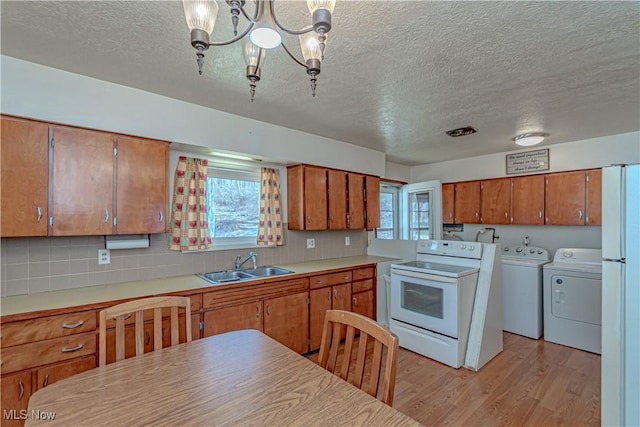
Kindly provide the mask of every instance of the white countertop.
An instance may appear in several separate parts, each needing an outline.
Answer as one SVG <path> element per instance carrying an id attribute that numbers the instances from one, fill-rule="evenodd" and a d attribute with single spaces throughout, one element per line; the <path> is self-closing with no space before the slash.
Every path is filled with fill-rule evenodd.
<path id="1" fill-rule="evenodd" d="M 7 316 L 61 309 L 107 302 L 169 293 L 194 291 L 198 290 L 205 291 L 209 288 L 223 285 L 213 285 L 195 275 L 188 275 L 165 278 L 64 290 L 0 298 L 0 316 Z M 283 280 L 322 271 L 354 267 L 360 265 L 390 261 L 395 258 L 363 255 L 350 257 L 329 259 L 276 266 L 293 271 L 294 273 L 276 276 Z M 259 281 L 263 282 L 267 279 L 263 278 L 240 283 L 247 283 Z"/>

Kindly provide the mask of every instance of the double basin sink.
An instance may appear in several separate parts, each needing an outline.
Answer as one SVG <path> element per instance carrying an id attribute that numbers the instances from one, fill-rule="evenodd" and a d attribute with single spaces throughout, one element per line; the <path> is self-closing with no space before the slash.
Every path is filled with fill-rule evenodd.
<path id="1" fill-rule="evenodd" d="M 209 273 L 199 274 L 197 276 L 202 278 L 213 284 L 217 284 L 240 281 L 251 280 L 268 277 L 292 273 L 294 271 L 272 266 L 264 266 L 253 269 L 217 271 Z"/>

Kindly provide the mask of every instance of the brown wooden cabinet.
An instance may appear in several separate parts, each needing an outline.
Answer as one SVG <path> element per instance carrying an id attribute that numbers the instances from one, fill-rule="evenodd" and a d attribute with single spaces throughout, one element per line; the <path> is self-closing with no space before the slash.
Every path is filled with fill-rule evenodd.
<path id="1" fill-rule="evenodd" d="M 47 366 L 40 368 L 35 371 L 35 377 L 36 391 L 58 381 L 69 377 L 78 373 L 92 369 L 96 367 L 96 358 L 94 355 L 76 359 L 69 361 Z"/>
<path id="2" fill-rule="evenodd" d="M 545 224 L 550 225 L 585 225 L 588 214 L 587 209 L 587 181 L 588 171 L 576 171 L 578 172 L 556 173 L 546 175 L 545 206 Z M 594 189 L 600 181 L 596 172 L 594 175 Z M 595 206 L 595 200 L 592 209 L 596 211 L 596 215 L 599 216 L 599 210 Z"/>
<path id="3" fill-rule="evenodd" d="M 113 235 L 115 162 L 114 135 L 102 132 L 53 125 L 51 133 L 54 142 L 53 155 L 53 166 L 50 172 L 50 182 L 52 186 L 51 215 L 53 221 L 52 232 L 53 236 L 90 235 Z"/>
<path id="4" fill-rule="evenodd" d="M 1 116 L 0 142 L 1 164 L 1 203 L 0 230 L 2 237 L 33 236 L 46 236 L 48 232 L 48 165 L 49 159 L 48 124 Z"/>
<path id="5" fill-rule="evenodd" d="M 545 179 L 544 175 L 533 175 L 529 176 L 515 177 L 511 179 L 511 216 L 510 223 L 521 225 L 544 225 L 545 189 Z"/>
<path id="6" fill-rule="evenodd" d="M 328 224 L 329 229 L 347 229 L 347 173 L 342 171 L 334 170 L 328 170 L 327 174 L 328 184 L 328 205 L 329 209 Z"/>
<path id="7" fill-rule="evenodd" d="M 361 314 L 375 320 L 376 316 L 375 303 L 375 296 L 374 289 L 376 285 L 375 281 L 376 277 L 375 272 L 375 267 L 365 267 L 353 271 L 352 296 L 352 300 L 351 311 Z"/>
<path id="8" fill-rule="evenodd" d="M 204 326 L 203 333 L 204 337 L 244 329 L 254 329 L 263 331 L 263 305 L 262 300 L 229 306 L 204 312 Z"/>
<path id="9" fill-rule="evenodd" d="M 380 228 L 380 178 L 373 176 L 366 176 L 365 181 L 365 190 L 366 198 L 365 196 L 366 210 L 366 229 L 370 229 Z"/>
<path id="10" fill-rule="evenodd" d="M 352 173 L 348 173 L 347 177 L 348 181 L 348 215 L 349 219 L 348 224 L 348 228 L 353 229 L 361 229 L 365 228 L 365 215 L 366 209 L 364 197 L 365 193 L 364 186 L 365 179 L 364 175 Z"/>
<path id="11" fill-rule="evenodd" d="M 353 275 L 352 271 L 344 271 L 340 272 L 312 276 L 310 279 L 310 321 L 309 327 L 310 349 L 311 351 L 319 348 L 323 330 L 325 313 L 327 309 L 351 310 L 351 284 Z"/>
<path id="12" fill-rule="evenodd" d="M 25 371 L 9 375 L 3 375 L 0 383 L 1 397 L 0 399 L 2 412 L 2 426 L 12 427 L 15 426 L 24 426 L 25 412 L 28 407 L 28 402 L 32 392 L 31 385 L 31 371 Z"/>
<path id="13" fill-rule="evenodd" d="M 601 218 L 602 208 L 602 169 L 593 169 L 586 172 L 587 183 L 586 204 L 586 210 L 585 225 L 601 225 L 602 217 Z"/>
<path id="14" fill-rule="evenodd" d="M 473 224 L 480 223 L 480 203 L 481 199 L 480 192 L 480 181 L 469 181 L 465 182 L 460 182 L 455 184 L 455 194 L 454 198 L 455 214 L 455 224 Z"/>
<path id="15" fill-rule="evenodd" d="M 164 233 L 167 227 L 168 168 L 169 146 L 167 142 L 122 136 L 118 136 L 116 140 L 117 148 L 117 161 L 116 234 L 125 234 Z"/>
<path id="16" fill-rule="evenodd" d="M 443 224 L 454 224 L 454 207 L 455 187 L 455 183 L 447 183 L 442 185 L 442 220 Z"/>
<path id="17" fill-rule="evenodd" d="M 374 294 L 372 290 L 369 291 L 361 292 L 353 295 L 352 307 L 352 311 L 356 313 L 360 314 L 375 320 L 374 299 Z"/>
<path id="18" fill-rule="evenodd" d="M 264 333 L 293 350 L 302 354 L 309 351 L 309 309 L 308 292 L 300 292 L 300 293 L 267 299 L 263 301 L 264 315 Z"/>
<path id="19" fill-rule="evenodd" d="M 304 165 L 297 165 L 288 169 L 287 183 L 288 199 L 288 228 L 292 230 L 323 230 L 327 229 L 327 169 Z"/>
<path id="20" fill-rule="evenodd" d="M 486 224 L 510 224 L 511 186 L 511 180 L 508 178 L 501 178 L 499 179 L 485 180 L 481 182 L 480 191 L 481 189 L 481 202 L 480 209 L 481 215 L 480 222 Z"/>

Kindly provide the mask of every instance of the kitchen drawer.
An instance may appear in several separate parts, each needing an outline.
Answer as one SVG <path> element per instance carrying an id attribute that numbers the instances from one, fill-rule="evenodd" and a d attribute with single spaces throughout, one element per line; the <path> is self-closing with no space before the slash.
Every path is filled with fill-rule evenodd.
<path id="1" fill-rule="evenodd" d="M 3 349 L 1 354 L 2 360 L 2 374 L 8 373 L 52 363 L 60 362 L 82 356 L 95 355 L 96 349 L 96 331 L 89 333 L 81 334 L 15 346 Z"/>
<path id="2" fill-rule="evenodd" d="M 355 293 L 373 289 L 373 279 L 366 279 L 368 280 L 356 281 L 358 282 L 353 282 L 352 287 L 352 293 Z"/>
<path id="3" fill-rule="evenodd" d="M 338 284 L 347 283 L 352 281 L 352 271 L 345 271 L 343 272 L 333 273 L 321 275 L 313 276 L 310 279 L 310 288 L 312 289 L 324 287 Z"/>
<path id="4" fill-rule="evenodd" d="M 92 369 L 96 367 L 96 356 L 89 356 L 40 368 L 35 372 L 36 384 L 36 390 L 40 389 L 61 380 L 82 372 Z"/>
<path id="5" fill-rule="evenodd" d="M 364 279 L 373 278 L 374 276 L 374 267 L 366 267 L 368 268 L 363 268 L 357 269 L 353 271 L 353 280 L 355 281 Z"/>
<path id="6" fill-rule="evenodd" d="M 96 331 L 96 312 L 92 310 L 75 313 L 53 316 L 15 322 L 6 323 L 2 323 L 1 328 L 1 345 L 3 349 L 13 346 L 28 343 L 92 331 Z"/>
<path id="7" fill-rule="evenodd" d="M 307 291 L 308 290 L 309 282 L 307 278 L 303 278 L 277 282 L 271 282 L 259 284 L 246 283 L 230 289 L 223 289 L 203 294 L 203 306 L 205 310 L 210 309 L 214 309 L 271 298 Z"/>

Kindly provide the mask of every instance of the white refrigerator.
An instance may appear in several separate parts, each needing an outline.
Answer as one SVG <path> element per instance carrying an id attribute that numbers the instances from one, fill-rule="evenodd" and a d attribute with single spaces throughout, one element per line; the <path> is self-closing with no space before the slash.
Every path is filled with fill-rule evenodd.
<path id="1" fill-rule="evenodd" d="M 640 426 L 640 251 L 640 165 L 604 167 L 602 175 L 602 250 L 603 258 L 602 297 L 602 347 L 601 396 L 602 426 Z"/>

